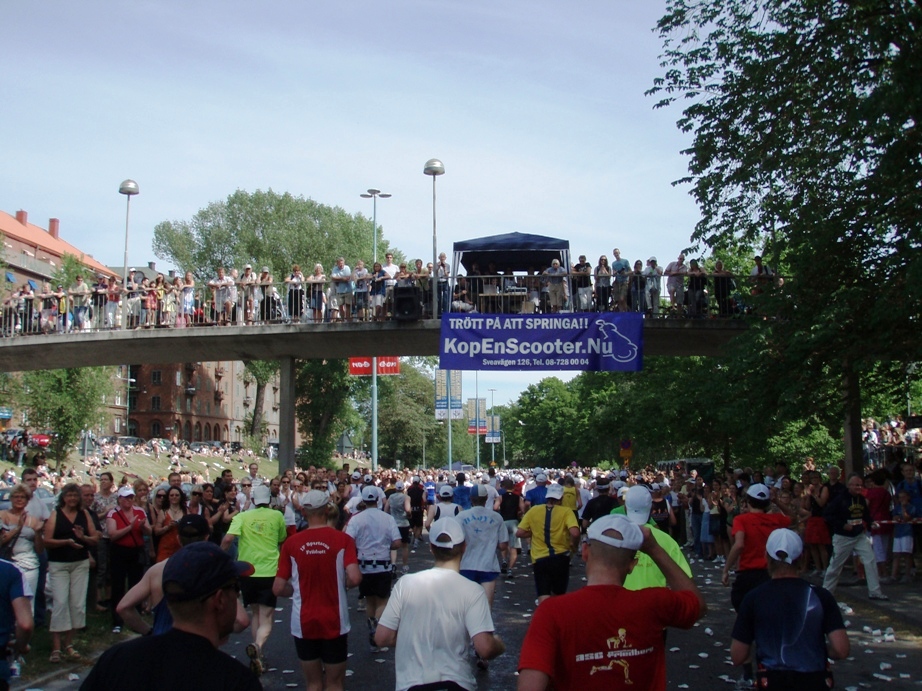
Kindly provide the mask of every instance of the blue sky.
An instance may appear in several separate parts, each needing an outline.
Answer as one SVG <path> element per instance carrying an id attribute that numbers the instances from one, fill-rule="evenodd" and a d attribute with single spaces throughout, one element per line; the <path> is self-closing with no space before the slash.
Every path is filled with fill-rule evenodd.
<path id="1" fill-rule="evenodd" d="M 669 184 L 686 173 L 686 161 L 679 153 L 690 141 L 674 128 L 678 110 L 653 111 L 654 99 L 643 95 L 659 72 L 660 42 L 652 29 L 664 9 L 664 2 L 589 0 L 580 3 L 410 0 L 282 2 L 149 0 L 129 3 L 57 1 L 0 3 L 2 110 L 0 136 L 6 164 L 0 170 L 0 208 L 10 213 L 25 208 L 34 223 L 46 227 L 48 217 L 60 217 L 62 237 L 108 264 L 122 264 L 125 207 L 117 187 L 124 178 L 137 179 L 142 193 L 133 199 L 129 264 L 156 260 L 151 251 L 153 227 L 162 220 L 189 218 L 201 207 L 234 191 L 274 188 L 371 216 L 371 202 L 357 195 L 372 186 L 395 195 L 377 206 L 386 238 L 410 257 L 432 258 L 431 179 L 421 173 L 428 158 L 440 157 L 447 171 L 438 181 L 439 247 L 450 255 L 452 242 L 511 230 L 569 238 L 574 256 L 585 253 L 593 263 L 617 245 L 630 261 L 656 255 L 664 265 L 686 246 L 698 214 L 685 188 Z M 542 375 L 481 373 L 480 388 L 497 387 L 496 403 L 504 403 Z M 473 374 L 465 376 L 465 398 L 474 396 Z"/>

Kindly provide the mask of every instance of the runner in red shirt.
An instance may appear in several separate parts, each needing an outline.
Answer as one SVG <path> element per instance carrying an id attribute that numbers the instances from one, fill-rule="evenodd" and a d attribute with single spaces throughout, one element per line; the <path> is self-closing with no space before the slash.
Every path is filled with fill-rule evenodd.
<path id="1" fill-rule="evenodd" d="M 327 522 L 332 505 L 327 494 L 319 490 L 311 490 L 301 502 L 302 512 L 308 524 L 307 528 L 286 540 L 281 547 L 278 569 L 273 586 L 275 596 L 292 597 L 291 631 L 308 688 L 343 688 L 348 652 L 347 635 L 350 629 L 346 588 L 356 587 L 361 580 L 354 539 L 330 527 Z"/>

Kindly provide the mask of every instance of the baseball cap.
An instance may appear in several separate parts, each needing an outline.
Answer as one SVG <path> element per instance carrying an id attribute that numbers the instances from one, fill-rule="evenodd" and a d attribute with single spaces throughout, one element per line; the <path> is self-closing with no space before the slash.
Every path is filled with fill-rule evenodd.
<path id="1" fill-rule="evenodd" d="M 193 538 L 207 536 L 211 530 L 207 520 L 203 515 L 197 514 L 186 514 L 178 521 L 177 531 L 179 536 L 189 538 Z"/>
<path id="2" fill-rule="evenodd" d="M 623 499 L 627 493 L 630 488 L 625 485 L 621 484 L 623 485 L 617 489 L 617 495 L 619 499 Z"/>
<path id="3" fill-rule="evenodd" d="M 444 517 L 434 522 L 429 528 L 430 543 L 438 547 L 451 548 L 466 541 L 463 529 L 460 523 L 453 517 Z M 448 538 L 440 541 L 436 539 L 444 535 Z"/>
<path id="4" fill-rule="evenodd" d="M 753 498 L 763 500 L 768 500 L 770 496 L 770 491 L 766 485 L 759 483 L 751 484 L 747 491 L 747 495 Z"/>
<path id="5" fill-rule="evenodd" d="M 485 498 L 488 496 L 488 492 L 486 486 L 482 484 L 476 485 L 470 488 L 470 496 L 473 500 L 473 498 Z"/>
<path id="6" fill-rule="evenodd" d="M 440 497 L 453 497 L 453 490 L 450 485 L 445 484 L 440 487 L 438 492 Z"/>
<path id="7" fill-rule="evenodd" d="M 362 478 L 362 474 L 358 471 L 354 471 L 350 477 L 354 480 L 361 480 Z"/>
<path id="8" fill-rule="evenodd" d="M 412 483 L 420 483 L 421 481 L 420 477 L 418 476 L 413 476 L 412 479 Z"/>
<path id="9" fill-rule="evenodd" d="M 547 487 L 546 499 L 555 499 L 559 500 L 563 498 L 563 487 L 558 484 L 552 484 Z"/>
<path id="10" fill-rule="evenodd" d="M 546 483 L 548 480 L 547 475 L 542 472 L 535 475 L 535 482 L 538 483 Z"/>
<path id="11" fill-rule="evenodd" d="M 363 479 L 364 483 L 367 484 L 373 484 L 374 480 L 373 476 L 370 474 L 366 474 Z"/>
<path id="12" fill-rule="evenodd" d="M 252 269 L 252 266 L 249 264 L 245 264 L 244 269 L 244 270 L 248 269 Z"/>
<path id="13" fill-rule="evenodd" d="M 361 495 L 364 502 L 377 502 L 378 498 L 378 493 L 377 488 L 373 485 L 369 485 L 364 488 Z"/>
<path id="14" fill-rule="evenodd" d="M 395 484 L 395 489 L 400 490 L 402 490 L 401 491 L 405 489 L 405 483 L 402 481 L 397 481 Z"/>
<path id="15" fill-rule="evenodd" d="M 267 266 L 263 266 L 261 270 L 264 273 L 268 273 L 269 271 L 269 267 Z"/>
<path id="16" fill-rule="evenodd" d="M 126 485 L 119 488 L 117 495 L 119 498 L 126 497 L 132 497 L 136 495 L 132 487 L 128 485 Z"/>
<path id="17" fill-rule="evenodd" d="M 328 495 L 324 492 L 320 490 L 309 490 L 301 501 L 302 508 L 307 509 L 316 509 L 327 505 L 330 500 Z"/>
<path id="18" fill-rule="evenodd" d="M 264 484 L 253 486 L 252 493 L 252 498 L 254 505 L 258 506 L 263 505 L 269 505 L 271 498 L 271 492 L 269 487 Z"/>
<path id="19" fill-rule="evenodd" d="M 631 522 L 640 525 L 644 524 L 649 520 L 652 504 L 652 496 L 650 491 L 646 487 L 637 485 L 629 488 L 626 493 L 624 500 L 627 518 Z"/>
<path id="20" fill-rule="evenodd" d="M 163 592 L 168 601 L 177 602 L 201 599 L 234 582 L 241 577 L 254 574 L 254 566 L 247 562 L 235 561 L 216 544 L 209 542 L 196 542 L 182 548 L 168 559 L 162 575 Z"/>
<path id="21" fill-rule="evenodd" d="M 770 534 L 766 543 L 766 551 L 769 557 L 777 561 L 781 561 L 791 564 L 799 558 L 803 550 L 803 543 L 800 537 L 795 532 L 785 528 L 781 528 L 775 530 Z"/>
<path id="22" fill-rule="evenodd" d="M 596 484 L 596 489 L 606 491 L 609 489 L 610 480 L 606 475 L 597 479 Z"/>
<path id="23" fill-rule="evenodd" d="M 623 516 L 616 514 L 609 514 L 597 519 L 591 523 L 587 530 L 587 535 L 590 540 L 601 542 L 610 546 L 631 550 L 638 550 L 643 545 L 643 534 L 638 525 Z M 614 535 L 612 531 L 619 535 Z"/>

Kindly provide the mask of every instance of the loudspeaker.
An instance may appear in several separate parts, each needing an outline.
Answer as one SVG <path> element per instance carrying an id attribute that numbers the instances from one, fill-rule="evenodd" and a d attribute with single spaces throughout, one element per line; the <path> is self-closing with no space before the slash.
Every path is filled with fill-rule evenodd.
<path id="1" fill-rule="evenodd" d="M 414 286 L 395 286 L 393 296 L 393 318 L 398 321 L 415 321 L 421 319 L 421 311 L 420 296 L 418 288 Z"/>

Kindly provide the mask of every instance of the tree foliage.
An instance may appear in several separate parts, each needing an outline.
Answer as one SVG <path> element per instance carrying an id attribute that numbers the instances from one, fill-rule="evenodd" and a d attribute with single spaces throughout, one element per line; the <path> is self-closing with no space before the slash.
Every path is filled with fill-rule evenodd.
<path id="1" fill-rule="evenodd" d="M 774 405 L 831 410 L 840 421 L 855 394 L 843 395 L 844 382 L 874 383 L 890 362 L 908 363 L 919 359 L 920 347 L 915 332 L 922 315 L 922 137 L 919 130 L 922 111 L 922 7 L 908 0 L 863 2 L 799 0 L 670 0 L 658 27 L 664 42 L 664 74 L 650 91 L 663 99 L 656 105 L 686 104 L 677 125 L 692 136 L 687 182 L 702 214 L 691 241 L 718 250 L 763 250 L 775 268 L 788 277 L 756 301 L 760 312 L 775 318 L 755 322 L 737 352 L 760 376 L 762 397 Z"/>
<path id="2" fill-rule="evenodd" d="M 46 429 L 55 432 L 50 448 L 50 455 L 60 463 L 77 444 L 83 431 L 92 429 L 104 423 L 106 409 L 104 399 L 113 392 L 113 372 L 111 368 L 70 368 L 72 369 L 39 370 L 22 373 L 18 380 L 18 387 L 14 395 L 16 402 L 27 415 L 32 430 Z"/>
<path id="3" fill-rule="evenodd" d="M 164 221 L 155 226 L 153 248 L 156 256 L 174 263 L 184 271 L 192 271 L 196 279 L 211 279 L 219 266 L 242 268 L 247 262 L 256 268 L 266 264 L 279 281 L 295 263 L 301 265 L 307 275 L 314 263 L 322 263 L 328 272 L 338 256 L 345 256 L 351 267 L 357 258 L 370 259 L 373 245 L 372 221 L 361 214 L 351 214 L 339 207 L 330 207 L 308 198 L 270 191 L 236 191 L 225 200 L 213 202 L 196 213 L 190 220 Z M 378 227 L 379 254 L 390 250 Z"/>

